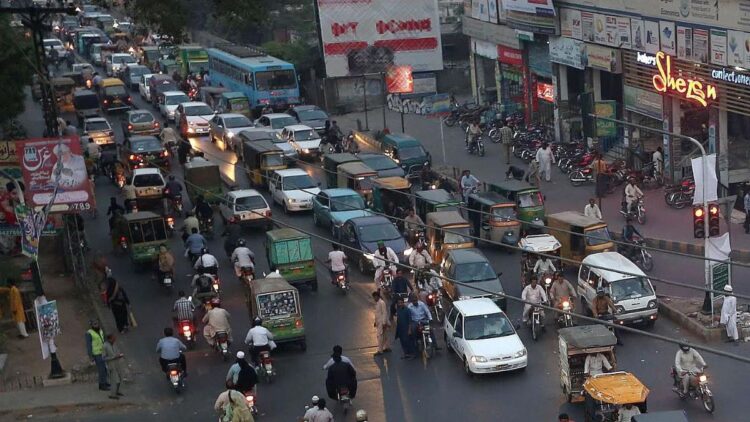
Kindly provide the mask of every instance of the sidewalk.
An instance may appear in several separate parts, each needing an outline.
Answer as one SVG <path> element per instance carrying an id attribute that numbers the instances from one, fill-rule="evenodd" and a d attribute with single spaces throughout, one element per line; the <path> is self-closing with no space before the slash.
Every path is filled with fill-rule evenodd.
<path id="1" fill-rule="evenodd" d="M 463 134 L 458 127 L 448 128 L 443 125 L 446 158 L 444 163 L 440 133 L 440 120 L 407 113 L 404 118 L 405 132 L 420 140 L 433 157 L 433 166 L 445 165 L 470 170 L 483 182 L 496 183 L 505 179 L 504 173 L 508 168 L 501 146 L 487 141 L 485 145 L 487 152 L 485 157 L 470 156 L 464 149 Z M 702 255 L 702 242 L 694 238 L 692 233 L 691 206 L 680 210 L 667 207 L 662 189 L 644 190 L 647 215 L 646 225 L 636 227 L 656 247 L 698 255 Z M 552 183 L 542 182 L 541 189 L 546 198 L 546 212 L 551 213 L 572 210 L 582 210 L 594 193 L 594 184 L 573 187 L 568 180 L 568 176 L 553 165 Z M 602 199 L 602 212 L 613 233 L 621 232 L 625 220 L 619 212 L 621 196 L 620 190 Z M 729 226 L 734 258 L 750 263 L 750 235 L 745 235 L 741 224 L 733 223 Z M 333 116 L 345 132 L 357 129 L 357 119 L 364 128 L 364 112 Z M 370 135 L 383 128 L 382 108 L 368 111 Z M 387 110 L 386 121 L 392 132 L 396 133 L 401 131 L 401 115 Z M 516 166 L 526 168 L 528 164 L 513 156 L 510 162 Z M 722 219 L 722 233 L 728 229 Z"/>

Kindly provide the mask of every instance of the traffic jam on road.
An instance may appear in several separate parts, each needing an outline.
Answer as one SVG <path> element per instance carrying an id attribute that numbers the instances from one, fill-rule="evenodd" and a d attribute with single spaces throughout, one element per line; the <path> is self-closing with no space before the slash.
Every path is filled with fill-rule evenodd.
<path id="1" fill-rule="evenodd" d="M 413 390 L 426 383 L 451 383 L 478 395 L 465 400 L 485 412 L 494 412 L 491 403 L 512 388 L 527 393 L 513 397 L 519 407 L 540 383 L 546 413 L 588 421 L 683 421 L 683 411 L 674 419 L 640 419 L 640 413 L 685 409 L 694 416 L 698 407 L 668 396 L 699 400 L 705 412 L 714 413 L 715 405 L 704 360 L 688 339 L 659 345 L 673 373 L 657 375 L 622 346 L 623 340 L 647 348 L 674 332 L 657 326 L 659 300 L 650 276 L 655 258 L 632 223 L 647 221 L 642 189 L 662 187 L 660 170 L 651 166 L 634 172 L 622 161 L 606 162 L 584 142 L 553 143 L 554 135 L 545 125 L 526 124 L 520 112 L 498 117 L 494 109 L 453 102 L 441 123 L 461 130 L 467 153 L 485 157 L 485 140 L 509 145 L 515 161 L 528 163 L 529 170 L 511 166 L 503 182 L 481 183 L 468 169 L 456 180 L 431 168 L 433 156 L 417 137 L 385 131 L 375 136 L 342 128 L 322 107 L 302 103 L 295 66 L 250 47 L 225 43 L 212 48 L 175 42 L 151 33 L 146 37 L 111 26 L 108 11 L 87 4 L 76 16 L 56 16 L 53 35 L 44 40 L 62 116 L 78 132 L 89 175 L 99 198 L 111 197 L 107 221 L 91 220 L 102 239 L 92 241 L 111 258 L 112 273 L 148 308 L 147 334 L 133 332 L 124 341 L 151 351 L 156 341 L 164 384 L 180 395 L 217 395 L 225 385 L 205 374 L 227 371 L 226 388 L 242 393 L 244 408 L 224 404 L 197 412 L 224 417 L 231 411 L 279 420 L 303 413 L 308 396 L 328 395 L 336 412 L 365 406 L 392 398 L 400 392 L 380 390 L 385 361 L 410 378 L 404 389 Z M 624 190 L 622 216 L 628 222 L 621 238 L 613 238 L 593 199 L 584 211 L 548 212 L 540 184 L 552 161 L 574 186 L 600 184 L 599 173 L 608 175 L 602 191 Z M 695 183 L 689 180 L 665 188 L 665 202 L 678 209 L 692 203 Z M 371 411 L 370 420 L 408 420 L 402 410 Z M 323 374 L 305 372 L 337 344 Z M 398 339 L 402 360 L 391 361 L 393 339 Z M 305 389 L 295 385 L 290 368 L 301 372 Z M 141 365 L 154 366 L 154 355 L 143 353 Z M 143 280 L 151 273 L 163 296 Z M 365 333 L 374 326 L 377 346 Z M 367 421 L 367 411 L 359 410 L 354 417 Z M 514 410 L 518 420 L 529 410 Z M 130 20 L 118 19 L 124 29 Z M 468 380 L 456 381 L 462 371 Z M 158 377 L 140 382 L 158 383 Z"/>

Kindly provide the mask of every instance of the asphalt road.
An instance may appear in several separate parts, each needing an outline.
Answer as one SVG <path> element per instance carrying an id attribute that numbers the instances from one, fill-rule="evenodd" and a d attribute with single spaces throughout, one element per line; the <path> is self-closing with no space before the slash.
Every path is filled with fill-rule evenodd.
<path id="1" fill-rule="evenodd" d="M 292 421 L 303 413 L 305 404 L 314 393 L 323 396 L 325 374 L 321 368 L 334 344 L 341 344 L 356 366 L 360 385 L 354 408 L 366 408 L 372 421 L 486 421 L 509 420 L 554 421 L 559 412 L 567 411 L 577 420 L 583 420 L 581 407 L 567 405 L 560 389 L 556 330 L 551 326 L 538 342 L 533 342 L 527 330 L 522 328 L 520 335 L 529 351 L 529 365 L 526 371 L 472 378 L 466 376 L 457 357 L 444 350 L 428 363 L 400 360 L 400 346 L 384 358 L 374 358 L 373 306 L 368 294 L 375 288 L 370 277 L 351 270 L 353 289 L 347 297 L 325 282 L 329 274 L 323 265 L 317 265 L 320 290 L 316 292 L 303 288 L 300 293 L 305 321 L 308 348 L 305 353 L 293 347 L 279 349 L 273 356 L 278 375 L 273 385 L 259 385 L 258 400 L 262 420 Z M 123 414 L 93 414 L 82 416 L 78 420 L 114 421 L 179 419 L 186 421 L 206 421 L 214 417 L 213 402 L 222 389 L 229 363 L 223 363 L 200 338 L 196 350 L 187 353 L 190 375 L 185 393 L 176 396 L 159 371 L 154 347 L 164 327 L 171 325 L 171 307 L 176 294 L 166 295 L 148 271 L 134 269 L 128 258 L 112 255 L 105 214 L 109 197 L 118 195 L 114 186 L 106 178 L 98 178 L 96 186 L 100 218 L 86 221 L 87 235 L 93 250 L 106 253 L 115 276 L 127 290 L 140 326 L 124 336 L 120 345 L 137 370 L 136 383 L 125 385 L 150 398 L 143 406 Z M 618 348 L 618 368 L 634 372 L 651 390 L 648 407 L 653 410 L 687 409 L 691 421 L 735 420 L 745 409 L 735 392 L 750 388 L 750 382 L 744 374 L 747 366 L 727 359 L 705 355 L 711 366 L 709 374 L 716 397 L 718 411 L 712 416 L 706 415 L 697 403 L 683 403 L 670 391 L 671 383 L 668 373 L 676 346 L 639 336 L 623 335 L 625 345 Z M 232 349 L 237 351 L 250 324 L 240 284 L 233 275 L 228 260 L 223 254 L 222 239 L 217 236 L 209 245 L 220 260 L 223 304 L 231 312 L 235 343 Z M 508 294 L 520 296 L 519 255 L 484 248 L 497 272 L 503 272 L 502 282 Z M 468 158 L 451 150 L 448 155 L 457 165 L 492 171 L 500 147 L 489 146 L 487 158 Z M 273 217 L 300 229 L 328 237 L 328 230 L 314 228 L 310 214 L 287 216 L 276 206 Z M 169 244 L 177 256 L 177 288 L 188 288 L 190 271 L 186 259 L 180 257 L 182 248 L 176 235 Z M 245 238 L 258 257 L 258 272 L 269 270 L 263 251 L 263 231 L 249 229 Z M 683 258 L 657 258 L 657 270 L 680 277 Z M 192 140 L 194 146 L 207 152 L 208 158 L 220 161 L 231 158 L 229 153 L 218 152 L 207 140 Z M 668 321 L 659 320 L 653 332 L 665 335 L 682 337 L 680 330 Z M 313 238 L 315 257 L 323 261 L 331 247 L 328 242 Z M 243 187 L 248 184 L 242 172 L 230 173 L 231 166 L 224 164 L 222 170 Z M 39 125 L 38 110 L 29 110 L 22 120 Z M 509 314 L 514 321 L 520 314 L 520 306 L 510 301 Z M 120 138 L 119 115 L 108 116 Z M 747 352 L 748 346 L 725 346 L 731 352 Z M 353 420 L 353 415 L 344 418 L 333 403 L 332 408 L 338 420 Z M 437 158 L 440 150 L 429 142 L 428 147 Z M 135 94 L 136 105 L 150 109 Z M 312 175 L 323 182 L 320 170 L 314 170 Z M 442 334 L 438 331 L 439 344 L 443 347 Z"/>

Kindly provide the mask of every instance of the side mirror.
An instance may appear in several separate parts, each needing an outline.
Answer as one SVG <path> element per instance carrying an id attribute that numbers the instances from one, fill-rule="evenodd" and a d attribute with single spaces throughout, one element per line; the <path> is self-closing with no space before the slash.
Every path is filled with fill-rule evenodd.
<path id="1" fill-rule="evenodd" d="M 321 186 L 321 182 L 318 182 L 317 185 L 319 188 Z"/>
<path id="2" fill-rule="evenodd" d="M 499 272 L 498 274 L 497 272 L 497 277 L 500 278 L 503 274 L 503 272 Z"/>

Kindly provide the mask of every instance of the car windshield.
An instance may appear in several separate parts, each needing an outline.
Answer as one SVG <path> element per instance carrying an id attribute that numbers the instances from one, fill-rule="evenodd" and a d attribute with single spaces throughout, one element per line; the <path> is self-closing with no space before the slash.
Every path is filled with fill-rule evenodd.
<path id="1" fill-rule="evenodd" d="M 165 99 L 165 104 L 168 105 L 178 105 L 181 103 L 190 101 L 189 100 L 189 98 L 185 95 L 173 95 L 171 96 L 166 96 Z"/>
<path id="2" fill-rule="evenodd" d="M 86 123 L 86 131 L 107 131 L 111 130 L 110 126 L 109 125 L 106 121 L 91 121 Z"/>
<path id="3" fill-rule="evenodd" d="M 529 191 L 531 192 L 520 193 L 518 196 L 519 206 L 524 208 L 529 207 L 534 207 L 543 205 L 543 198 L 541 193 L 537 191 Z"/>
<path id="4" fill-rule="evenodd" d="M 163 180 L 160 175 L 156 174 L 141 174 L 143 175 L 138 175 L 134 177 L 133 182 L 134 187 L 164 186 Z"/>
<path id="5" fill-rule="evenodd" d="M 113 56 L 112 58 L 112 62 L 121 64 L 136 63 L 136 59 L 129 55 L 124 55 L 122 56 Z"/>
<path id="6" fill-rule="evenodd" d="M 650 296 L 654 293 L 650 283 L 646 277 L 638 277 L 634 278 L 625 279 L 610 283 L 611 292 L 611 296 L 614 302 L 622 300 L 639 298 L 645 296 Z"/>
<path id="7" fill-rule="evenodd" d="M 212 115 L 213 111 L 206 105 L 199 105 L 193 106 L 185 107 L 185 116 L 197 116 Z"/>
<path id="8" fill-rule="evenodd" d="M 143 67 L 133 67 L 135 68 L 130 68 L 130 75 L 133 76 L 140 76 L 150 72 L 149 68 Z"/>
<path id="9" fill-rule="evenodd" d="M 306 110 L 298 111 L 297 113 L 301 121 L 320 120 L 328 120 L 328 115 L 321 110 L 314 109 L 312 110 Z"/>
<path id="10" fill-rule="evenodd" d="M 152 151 L 162 149 L 161 143 L 158 139 L 154 138 L 145 138 L 147 139 L 133 140 L 131 142 L 131 147 L 133 152 Z"/>
<path id="11" fill-rule="evenodd" d="M 141 112 L 137 113 L 132 113 L 130 116 L 130 122 L 133 123 L 147 123 L 151 122 L 155 119 L 154 118 L 152 114 L 148 112 Z"/>
<path id="12" fill-rule="evenodd" d="M 595 246 L 607 243 L 611 241 L 610 234 L 606 226 L 596 229 L 586 231 L 584 235 L 586 239 L 586 243 L 590 246 Z"/>
<path id="13" fill-rule="evenodd" d="M 256 88 L 259 91 L 263 91 L 285 89 L 293 89 L 297 86 L 295 74 L 293 70 L 280 70 L 276 71 L 255 72 Z"/>
<path id="14" fill-rule="evenodd" d="M 313 130 L 302 130 L 298 131 L 294 131 L 294 137 L 296 141 L 305 141 L 316 140 L 320 139 L 320 136 Z"/>
<path id="15" fill-rule="evenodd" d="M 295 119 L 290 116 L 286 116 L 288 117 L 283 117 L 271 119 L 271 127 L 274 129 L 282 129 L 287 126 L 292 125 L 296 123 Z"/>
<path id="16" fill-rule="evenodd" d="M 57 46 L 61 46 L 63 45 L 61 41 L 57 40 L 44 40 L 44 46 L 46 47 Z"/>
<path id="17" fill-rule="evenodd" d="M 263 156 L 263 164 L 265 167 L 269 167 L 280 166 L 284 164 L 284 161 L 283 154 L 267 154 Z"/>
<path id="18" fill-rule="evenodd" d="M 451 228 L 447 228 L 444 234 L 444 243 L 449 244 L 457 244 L 471 242 L 471 238 L 469 236 L 471 235 L 469 227 L 453 227 Z"/>
<path id="19" fill-rule="evenodd" d="M 427 156 L 426 152 L 421 145 L 413 145 L 415 146 L 410 146 L 398 149 L 398 153 L 400 160 L 407 160 L 417 158 L 422 158 Z"/>
<path id="20" fill-rule="evenodd" d="M 365 205 L 364 201 L 361 196 L 357 195 L 351 195 L 347 196 L 343 196 L 335 197 L 331 198 L 331 211 L 344 211 L 361 210 L 365 209 Z"/>
<path id="21" fill-rule="evenodd" d="M 507 221 L 516 219 L 516 213 L 513 207 L 496 207 L 491 209 L 491 213 L 493 221 Z"/>
<path id="22" fill-rule="evenodd" d="M 235 117 L 224 118 L 224 122 L 227 128 L 248 127 L 252 127 L 253 123 L 245 116 L 239 116 Z"/>
<path id="23" fill-rule="evenodd" d="M 493 280 L 497 277 L 493 269 L 488 262 L 485 261 L 481 262 L 477 262 L 458 264 L 456 265 L 455 278 L 457 281 L 466 282 L 473 282 Z"/>
<path id="24" fill-rule="evenodd" d="M 116 85 L 114 86 L 106 87 L 105 90 L 106 95 L 113 96 L 122 96 L 127 94 L 125 90 L 125 87 L 121 85 Z"/>
<path id="25" fill-rule="evenodd" d="M 387 169 L 395 168 L 398 166 L 392 160 L 385 156 L 368 156 L 366 157 L 362 157 L 362 160 L 367 166 L 376 171 L 386 170 Z"/>
<path id="26" fill-rule="evenodd" d="M 490 314 L 471 316 L 466 317 L 464 321 L 464 335 L 466 340 L 480 340 L 507 336 L 515 334 L 515 332 L 511 323 L 505 315 L 501 313 Z"/>
<path id="27" fill-rule="evenodd" d="M 317 185 L 313 179 L 309 175 L 305 174 L 303 175 L 288 176 L 283 178 L 283 185 L 282 190 L 288 191 L 291 190 L 296 190 L 309 189 L 317 187 Z"/>
<path id="28" fill-rule="evenodd" d="M 380 223 L 382 224 L 367 225 L 360 228 L 360 241 L 370 243 L 380 241 L 399 239 L 401 236 L 396 227 L 391 223 Z"/>
<path id="29" fill-rule="evenodd" d="M 248 211 L 258 209 L 263 209 L 267 207 L 266 203 L 262 197 L 258 195 L 252 195 L 254 196 L 238 197 L 235 202 L 235 211 Z"/>
<path id="30" fill-rule="evenodd" d="M 250 105 L 248 100 L 245 98 L 237 98 L 229 100 L 230 107 L 232 111 L 245 111 L 250 109 Z"/>

